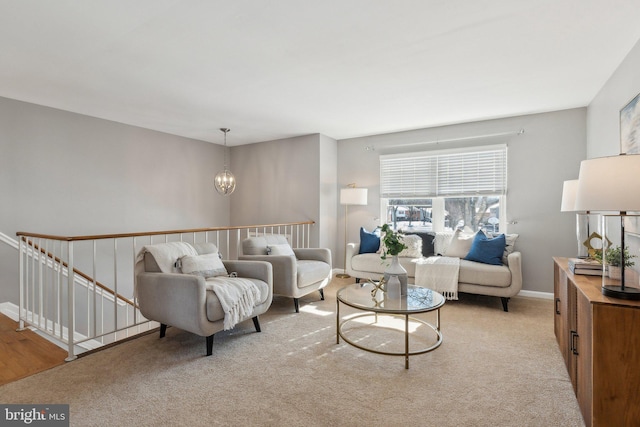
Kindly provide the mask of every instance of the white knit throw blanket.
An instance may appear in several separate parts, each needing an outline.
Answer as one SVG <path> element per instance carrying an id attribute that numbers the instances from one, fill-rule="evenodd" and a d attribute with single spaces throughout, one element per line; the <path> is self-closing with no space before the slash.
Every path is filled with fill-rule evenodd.
<path id="1" fill-rule="evenodd" d="M 184 242 L 169 242 L 164 244 L 144 246 L 137 256 L 137 261 L 143 261 L 145 252 L 150 252 L 153 256 L 160 269 L 164 273 L 180 273 L 180 271 L 175 264 L 180 257 L 187 255 L 198 255 L 197 251 L 191 244 Z"/>
<path id="2" fill-rule="evenodd" d="M 225 314 L 223 328 L 226 330 L 232 329 L 237 323 L 247 318 L 252 314 L 254 306 L 259 299 L 260 292 L 257 286 L 251 280 L 240 278 L 221 277 L 213 277 L 206 280 L 208 290 L 212 290 L 218 298 Z"/>
<path id="3" fill-rule="evenodd" d="M 433 256 L 428 258 L 423 258 L 416 261 L 415 281 L 416 285 L 428 288 L 441 294 L 448 300 L 458 300 L 458 283 L 460 259 L 456 257 Z"/>

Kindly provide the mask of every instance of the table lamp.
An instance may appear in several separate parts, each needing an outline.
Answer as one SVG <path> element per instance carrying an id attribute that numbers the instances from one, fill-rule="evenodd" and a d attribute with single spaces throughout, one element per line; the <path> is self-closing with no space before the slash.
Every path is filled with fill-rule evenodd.
<path id="1" fill-rule="evenodd" d="M 352 277 L 346 273 L 347 259 L 346 246 L 347 248 L 348 210 L 348 205 L 367 205 L 367 188 L 356 188 L 355 184 L 350 184 L 345 188 L 341 189 L 340 196 L 340 204 L 345 205 L 345 256 L 344 273 L 335 275 L 338 278 L 347 278 Z"/>
<path id="2" fill-rule="evenodd" d="M 564 181 L 561 205 L 561 212 L 576 212 L 576 233 L 578 249 L 577 258 L 589 258 L 588 248 L 585 242 L 589 239 L 590 231 L 590 219 L 589 212 L 580 212 L 575 208 L 576 197 L 578 186 L 578 179 L 572 180 Z"/>
<path id="3" fill-rule="evenodd" d="M 608 279 L 603 275 L 602 293 L 607 296 L 633 300 L 640 300 L 640 289 L 636 287 L 630 287 L 625 284 L 625 218 L 630 211 L 640 211 L 640 182 L 638 175 L 640 168 L 640 155 L 622 155 L 590 159 L 581 162 L 575 206 L 575 210 L 582 211 L 601 212 L 609 215 L 620 216 L 621 277 L 619 281 Z M 606 220 L 603 215 L 603 230 L 606 234 Z M 606 263 L 605 249 L 603 246 L 603 264 Z"/>

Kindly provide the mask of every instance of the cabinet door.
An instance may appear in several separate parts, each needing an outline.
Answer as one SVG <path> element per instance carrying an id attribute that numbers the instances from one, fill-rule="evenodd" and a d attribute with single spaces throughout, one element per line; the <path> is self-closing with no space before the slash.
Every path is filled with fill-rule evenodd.
<path id="1" fill-rule="evenodd" d="M 555 265 L 554 289 L 555 295 L 554 318 L 554 329 L 557 341 L 561 352 L 568 370 L 571 372 L 570 365 L 571 356 L 570 355 L 570 343 L 571 317 L 569 307 L 569 285 L 566 272 Z"/>
<path id="2" fill-rule="evenodd" d="M 592 346 L 593 342 L 592 329 L 593 331 L 592 310 L 592 305 L 586 296 L 581 292 L 576 293 L 577 320 L 576 326 L 577 336 L 573 345 L 575 349 L 576 377 L 576 381 L 574 387 L 579 405 L 586 425 L 591 427 L 592 423 L 593 381 L 592 373 L 593 371 L 593 363 L 592 358 L 593 350 Z"/>
<path id="3" fill-rule="evenodd" d="M 563 347 L 562 343 L 564 330 L 566 329 L 563 324 L 563 317 L 564 310 L 562 305 L 566 298 L 567 291 L 566 290 L 567 285 L 566 280 L 566 275 L 556 263 L 554 267 L 554 332 L 561 351 Z"/>
<path id="4" fill-rule="evenodd" d="M 640 406 L 637 399 L 640 394 L 640 335 L 638 331 L 640 323 L 640 307 L 624 307 L 611 304 L 593 304 L 592 312 L 593 340 L 592 357 L 592 424 L 596 426 L 636 426 L 640 424 Z"/>

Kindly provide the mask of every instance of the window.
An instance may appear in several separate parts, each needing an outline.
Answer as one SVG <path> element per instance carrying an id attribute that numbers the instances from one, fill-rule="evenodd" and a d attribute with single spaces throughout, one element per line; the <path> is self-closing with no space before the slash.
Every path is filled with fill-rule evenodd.
<path id="1" fill-rule="evenodd" d="M 409 227 L 437 231 L 464 228 L 474 231 L 481 229 L 491 232 L 498 232 L 504 228 L 507 160 L 506 145 L 459 150 L 453 150 L 380 156 L 380 182 L 383 216 L 395 228 L 405 228 Z"/>

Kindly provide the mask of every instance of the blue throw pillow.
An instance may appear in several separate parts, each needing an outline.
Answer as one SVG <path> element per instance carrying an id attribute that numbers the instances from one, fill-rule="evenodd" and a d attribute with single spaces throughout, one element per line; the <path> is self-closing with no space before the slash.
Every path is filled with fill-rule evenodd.
<path id="1" fill-rule="evenodd" d="M 360 245 L 359 254 L 368 253 L 376 253 L 379 248 L 380 244 L 380 237 L 376 233 L 372 232 L 367 232 L 362 226 L 360 229 Z"/>
<path id="2" fill-rule="evenodd" d="M 477 262 L 494 265 L 503 265 L 502 259 L 506 244 L 506 239 L 504 233 L 492 239 L 487 238 L 483 231 L 479 230 L 477 233 L 472 243 L 471 249 L 464 259 Z"/>

